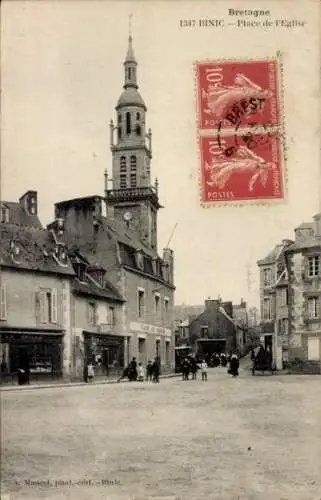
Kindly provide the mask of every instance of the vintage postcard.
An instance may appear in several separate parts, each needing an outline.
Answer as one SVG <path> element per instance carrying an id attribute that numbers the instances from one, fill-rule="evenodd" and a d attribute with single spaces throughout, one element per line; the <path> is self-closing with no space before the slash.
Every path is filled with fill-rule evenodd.
<path id="1" fill-rule="evenodd" d="M 1 175 L 0 208 L 0 347 L 1 449 L 0 500 L 321 500 L 321 147 L 321 5 L 319 0 L 123 0 L 3 0 L 1 8 Z"/>

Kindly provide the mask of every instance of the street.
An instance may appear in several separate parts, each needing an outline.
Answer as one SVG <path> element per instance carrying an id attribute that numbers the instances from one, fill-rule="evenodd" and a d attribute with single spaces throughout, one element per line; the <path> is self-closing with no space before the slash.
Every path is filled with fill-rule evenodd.
<path id="1" fill-rule="evenodd" d="M 51 500 L 96 498 L 116 500 L 142 499 L 227 500 L 319 500 L 321 495 L 321 385 L 319 376 L 260 375 L 253 377 L 243 369 L 239 378 L 232 379 L 223 368 L 210 369 L 207 383 L 200 380 L 184 382 L 179 378 L 164 379 L 158 384 L 144 382 L 14 391 L 2 393 L 2 493 L 7 500 L 47 498 Z"/>

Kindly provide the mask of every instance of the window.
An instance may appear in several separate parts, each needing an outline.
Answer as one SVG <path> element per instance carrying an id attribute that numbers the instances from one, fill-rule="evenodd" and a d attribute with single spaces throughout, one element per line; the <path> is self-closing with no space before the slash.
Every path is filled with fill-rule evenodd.
<path id="1" fill-rule="evenodd" d="M 120 161 L 120 173 L 126 173 L 127 167 L 126 162 L 126 158 L 125 156 L 121 156 Z"/>
<path id="2" fill-rule="evenodd" d="M 135 155 L 132 155 L 130 158 L 130 168 L 131 172 L 136 172 L 137 164 L 137 160 Z"/>
<path id="3" fill-rule="evenodd" d="M 166 341 L 165 344 L 165 359 L 166 365 L 169 365 L 170 363 L 170 341 Z"/>
<path id="4" fill-rule="evenodd" d="M 138 290 L 138 316 L 139 318 L 143 318 L 144 317 L 145 299 L 145 292 L 142 290 Z"/>
<path id="5" fill-rule="evenodd" d="M 309 337 L 308 340 L 308 360 L 311 361 L 319 361 L 320 359 L 320 339 L 317 337 Z"/>
<path id="6" fill-rule="evenodd" d="M 155 294 L 154 297 L 155 312 L 157 317 L 159 316 L 160 310 L 160 298 L 159 294 Z"/>
<path id="7" fill-rule="evenodd" d="M 264 298 L 263 303 L 263 319 L 266 320 L 271 320 L 272 318 L 272 301 L 270 297 L 266 297 L 268 298 Z"/>
<path id="8" fill-rule="evenodd" d="M 308 277 L 315 277 L 320 275 L 320 256 L 314 256 L 308 258 Z"/>
<path id="9" fill-rule="evenodd" d="M 140 114 L 138 111 L 136 114 L 136 120 L 140 120 Z"/>
<path id="10" fill-rule="evenodd" d="M 145 363 L 146 361 L 146 342 L 145 338 L 138 338 L 138 346 L 139 362 Z"/>
<path id="11" fill-rule="evenodd" d="M 121 114 L 118 114 L 118 124 L 120 125 L 122 121 L 122 117 Z"/>
<path id="12" fill-rule="evenodd" d="M 307 303 L 308 301 L 308 318 L 313 319 L 321 318 L 320 317 L 320 297 L 309 297 Z"/>
<path id="13" fill-rule="evenodd" d="M 165 317 L 165 321 L 168 321 L 169 317 L 169 299 L 166 297 L 165 296 L 164 303 Z"/>
<path id="14" fill-rule="evenodd" d="M 271 285 L 272 281 L 272 269 L 270 268 L 268 268 L 263 270 L 263 278 L 264 286 L 268 286 Z"/>
<path id="15" fill-rule="evenodd" d="M 5 223 L 9 222 L 9 209 L 6 207 L 1 207 L 1 223 Z"/>
<path id="16" fill-rule="evenodd" d="M 47 291 L 43 290 L 39 292 L 40 312 L 40 323 L 57 323 L 57 289 L 47 290 Z"/>
<path id="17" fill-rule="evenodd" d="M 141 136 L 141 127 L 138 123 L 136 126 L 136 135 Z"/>
<path id="18" fill-rule="evenodd" d="M 132 68 L 128 68 L 128 78 L 130 81 L 132 74 Z"/>
<path id="19" fill-rule="evenodd" d="M 134 188 L 135 187 L 137 186 L 137 180 L 136 173 L 131 173 L 130 176 L 130 187 Z"/>
<path id="20" fill-rule="evenodd" d="M 155 349 L 155 353 L 156 357 L 159 357 L 160 355 L 160 341 L 158 338 L 156 341 Z"/>
<path id="21" fill-rule="evenodd" d="M 7 311 L 6 292 L 6 288 L 3 284 L 1 287 L 1 293 L 0 312 L 0 320 L 6 320 L 7 318 Z"/>
<path id="22" fill-rule="evenodd" d="M 118 135 L 118 139 L 119 141 L 122 137 L 122 131 L 120 125 L 117 129 Z"/>
<path id="23" fill-rule="evenodd" d="M 279 296 L 279 305 L 282 306 L 286 306 L 288 303 L 288 289 L 284 287 L 280 289 L 278 294 Z"/>
<path id="24" fill-rule="evenodd" d="M 286 318 L 284 318 L 279 320 L 279 333 L 281 336 L 285 336 L 288 335 L 288 319 Z"/>
<path id="25" fill-rule="evenodd" d="M 116 322 L 115 319 L 115 311 L 114 307 L 108 307 L 107 312 L 107 324 L 110 325 L 114 326 Z"/>
<path id="26" fill-rule="evenodd" d="M 208 336 L 208 326 L 201 326 L 200 329 L 200 337 L 203 338 L 207 338 Z"/>
<path id="27" fill-rule="evenodd" d="M 131 131 L 131 121 L 130 114 L 128 111 L 126 114 L 126 131 L 127 135 L 129 135 Z"/>
<path id="28" fill-rule="evenodd" d="M 127 187 L 127 179 L 126 174 L 121 174 L 120 177 L 120 189 L 126 189 Z"/>
<path id="29" fill-rule="evenodd" d="M 89 324 L 94 325 L 96 325 L 97 320 L 96 315 L 96 304 L 91 302 L 88 305 L 88 318 Z"/>
<path id="30" fill-rule="evenodd" d="M 139 269 L 142 270 L 144 269 L 144 257 L 141 251 L 137 251 L 135 255 L 136 255 L 136 264 Z"/>

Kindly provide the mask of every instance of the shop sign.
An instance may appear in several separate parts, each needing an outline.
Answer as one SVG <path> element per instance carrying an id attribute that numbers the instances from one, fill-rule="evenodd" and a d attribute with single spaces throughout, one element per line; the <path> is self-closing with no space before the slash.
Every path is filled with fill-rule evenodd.
<path id="1" fill-rule="evenodd" d="M 170 329 L 154 325 L 136 322 L 131 322 L 130 325 L 130 330 L 135 332 L 142 333 L 146 333 L 158 335 L 162 335 L 171 336 L 172 333 Z"/>

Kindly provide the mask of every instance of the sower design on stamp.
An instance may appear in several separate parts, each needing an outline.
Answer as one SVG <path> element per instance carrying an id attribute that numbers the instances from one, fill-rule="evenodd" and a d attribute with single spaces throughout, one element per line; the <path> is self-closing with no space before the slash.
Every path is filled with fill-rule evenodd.
<path id="1" fill-rule="evenodd" d="M 274 126 L 279 125 L 279 103 L 276 59 L 260 61 L 229 61 L 196 63 L 197 90 L 198 94 L 199 129 L 217 129 L 220 125 L 221 129 L 229 129 L 241 124 L 247 125 L 248 121 L 254 119 L 259 125 L 268 123 Z"/>
<path id="2" fill-rule="evenodd" d="M 217 137 L 199 137 L 201 156 L 201 173 L 202 203 L 219 202 L 279 199 L 283 197 L 283 185 L 280 146 L 280 139 L 276 136 L 271 136 L 268 142 L 261 143 L 261 136 L 252 136 L 252 141 L 236 147 L 234 136 L 226 136 L 219 141 Z"/>

